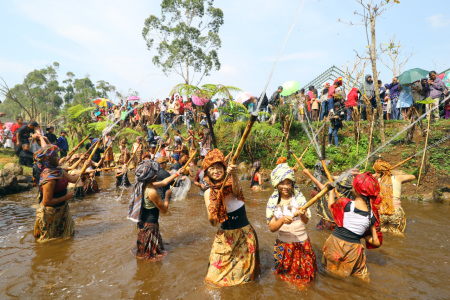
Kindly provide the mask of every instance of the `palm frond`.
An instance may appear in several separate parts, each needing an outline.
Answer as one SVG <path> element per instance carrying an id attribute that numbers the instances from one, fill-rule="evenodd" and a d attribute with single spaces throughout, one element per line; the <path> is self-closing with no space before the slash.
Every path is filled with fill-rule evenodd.
<path id="1" fill-rule="evenodd" d="M 154 124 L 152 125 L 147 127 L 150 128 L 153 130 L 160 136 L 162 135 L 164 130 L 163 131 L 163 126 L 158 124 Z"/>
<path id="2" fill-rule="evenodd" d="M 199 87 L 193 85 L 189 85 L 184 83 L 180 83 L 175 86 L 170 93 L 171 95 L 177 93 L 181 94 L 182 95 L 186 95 L 186 93 L 189 97 L 193 95 L 196 91 L 200 89 Z"/>
<path id="3" fill-rule="evenodd" d="M 84 107 L 84 106 L 80 104 L 69 108 L 67 111 L 68 116 L 72 119 L 76 119 L 77 118 L 82 114 L 86 112 L 88 112 L 96 108 L 94 107 Z"/>

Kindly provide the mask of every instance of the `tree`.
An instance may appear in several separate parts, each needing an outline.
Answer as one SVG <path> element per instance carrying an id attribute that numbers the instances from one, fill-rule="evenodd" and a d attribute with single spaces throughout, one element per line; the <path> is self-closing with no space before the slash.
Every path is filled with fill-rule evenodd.
<path id="1" fill-rule="evenodd" d="M 221 69 L 217 51 L 221 46 L 221 41 L 218 33 L 221 25 L 223 24 L 223 10 L 213 7 L 213 0 L 162 0 L 161 7 L 161 19 L 152 14 L 146 19 L 142 34 L 149 50 L 156 50 L 157 54 L 153 58 L 153 62 L 157 67 L 161 68 L 166 75 L 173 72 L 181 76 L 187 85 L 194 83 L 195 73 L 201 76 L 194 85 L 199 85 L 204 76 L 208 76 L 213 68 L 217 70 Z"/>
<path id="2" fill-rule="evenodd" d="M 362 17 L 362 24 L 365 28 L 369 56 L 372 66 L 373 80 L 376 87 L 378 81 L 376 41 L 376 20 L 387 9 L 389 4 L 401 2 L 398 0 L 354 0 L 362 7 L 362 12 L 355 11 L 354 14 Z M 380 136 L 382 144 L 386 144 L 385 133 L 385 127 L 380 96 L 378 88 L 375 88 L 375 93 L 377 105 L 377 109 L 379 120 L 380 132 Z M 350 22 L 351 26 L 355 24 Z"/>
<path id="3" fill-rule="evenodd" d="M 404 49 L 404 45 L 402 45 L 400 41 L 397 42 L 394 34 L 387 44 L 380 44 L 379 48 L 382 53 L 388 56 L 391 62 L 383 60 L 382 56 L 380 56 L 380 60 L 386 67 L 392 71 L 394 77 L 398 77 L 402 72 L 404 67 L 411 57 L 412 57 L 413 53 L 402 55 Z"/>
<path id="4" fill-rule="evenodd" d="M 232 101 L 233 98 L 231 94 L 233 92 L 238 92 L 242 90 L 238 88 L 231 86 L 225 86 L 221 84 L 205 84 L 200 88 L 192 85 L 184 84 L 178 84 L 172 89 L 171 94 L 177 93 L 184 94 L 191 96 L 195 93 L 201 98 L 212 99 L 215 97 L 220 96 L 225 97 Z M 208 101 L 203 107 L 208 123 L 210 130 L 211 128 L 212 141 L 215 148 L 217 148 L 217 144 L 210 115 L 211 105 L 211 101 Z"/>

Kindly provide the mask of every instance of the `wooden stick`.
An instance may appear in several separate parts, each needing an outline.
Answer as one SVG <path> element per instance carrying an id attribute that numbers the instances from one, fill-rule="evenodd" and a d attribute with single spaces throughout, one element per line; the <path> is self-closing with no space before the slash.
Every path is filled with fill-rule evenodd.
<path id="1" fill-rule="evenodd" d="M 427 152 L 426 150 L 428 142 L 429 134 L 430 130 L 431 118 L 431 106 L 430 104 L 430 109 L 429 113 L 427 131 L 426 138 L 424 148 L 424 150 L 421 163 L 421 168 L 420 166 L 418 181 L 417 185 L 418 187 L 420 183 L 421 175 L 422 171 L 425 160 L 426 152 Z"/>
<path id="2" fill-rule="evenodd" d="M 300 160 L 302 160 L 303 156 L 305 155 L 309 148 L 311 144 L 311 142 L 305 149 L 299 159 Z"/>
<path id="3" fill-rule="evenodd" d="M 107 167 L 99 169 L 88 171 L 85 172 L 87 173 L 101 171 L 107 171 L 117 169 L 121 167 L 122 166 L 117 166 L 115 167 Z"/>
<path id="4" fill-rule="evenodd" d="M 304 210 L 305 210 L 311 206 L 321 198 L 328 192 L 336 187 L 336 184 L 334 183 L 330 183 L 328 184 L 327 184 L 323 190 L 322 190 L 315 196 L 306 203 L 302 208 Z M 297 212 L 295 214 L 294 212 L 294 217 L 296 217 L 300 214 Z"/>
<path id="5" fill-rule="evenodd" d="M 307 169 L 298 157 L 291 151 L 290 152 L 294 157 L 297 161 L 298 163 L 302 168 L 303 169 Z"/>
<path id="6" fill-rule="evenodd" d="M 78 178 L 74 186 L 75 187 L 77 187 L 78 183 L 82 177 L 82 176 L 86 170 L 88 166 L 84 165 L 83 166 L 81 170 Z M 90 155 L 89 154 L 88 160 L 91 160 L 99 145 L 100 140 L 99 138 L 95 144 L 94 142 L 95 146 L 94 149 Z"/>
<path id="7" fill-rule="evenodd" d="M 182 168 L 183 169 L 187 168 L 189 164 L 195 156 L 197 152 L 197 150 L 194 151 L 196 152 L 193 152 L 191 156 Z M 170 188 L 171 189 L 173 189 L 175 185 L 181 176 L 177 177 L 174 183 Z"/>
<path id="8" fill-rule="evenodd" d="M 407 162 L 416 156 L 417 155 L 414 155 L 402 161 L 390 168 L 390 170 L 392 170 L 398 167 Z"/>
<path id="9" fill-rule="evenodd" d="M 96 171 L 101 171 L 97 169 L 99 169 L 99 168 L 102 164 L 104 160 L 107 155 L 109 150 L 112 146 L 114 141 L 117 136 L 117 133 L 113 139 L 112 139 L 110 144 L 107 148 L 104 153 L 104 155 L 102 155 L 101 159 L 98 163 L 97 168 L 96 166 Z"/>
<path id="10" fill-rule="evenodd" d="M 235 165 L 237 161 L 244 146 L 244 145 L 250 134 L 255 121 L 257 120 L 257 114 L 252 114 L 248 123 L 241 138 L 240 142 L 236 150 L 235 154 L 232 158 L 231 160 L 231 164 Z M 228 179 L 229 175 L 229 173 L 227 173 L 224 180 L 221 189 L 222 191 L 225 185 L 225 184 Z"/>
<path id="11" fill-rule="evenodd" d="M 332 182 L 334 182 L 333 178 L 327 167 L 325 160 L 321 160 L 322 165 L 329 181 Z"/>
<path id="12" fill-rule="evenodd" d="M 92 134 L 88 134 L 79 144 L 78 142 L 78 145 L 72 149 L 67 156 L 70 158 L 74 153 L 76 148 L 80 147 L 91 135 Z"/>
<path id="13" fill-rule="evenodd" d="M 139 144 L 135 151 L 133 152 L 128 162 L 127 162 L 125 166 L 128 168 L 129 163 L 130 163 L 135 156 L 138 151 L 142 146 L 142 144 Z"/>
<path id="14" fill-rule="evenodd" d="M 369 144 L 367 157 L 365 167 L 364 172 L 366 171 L 368 162 L 369 160 L 371 150 L 372 138 L 373 132 L 373 128 L 374 122 L 372 117 L 371 130 L 370 128 L 369 140 Z"/>

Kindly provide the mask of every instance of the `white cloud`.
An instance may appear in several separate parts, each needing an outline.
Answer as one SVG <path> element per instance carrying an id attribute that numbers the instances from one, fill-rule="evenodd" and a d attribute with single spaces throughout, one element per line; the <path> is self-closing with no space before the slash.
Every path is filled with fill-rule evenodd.
<path id="1" fill-rule="evenodd" d="M 325 51 L 302 51 L 304 52 L 299 52 L 281 55 L 279 61 L 280 62 L 290 61 L 307 60 L 317 59 L 325 57 L 327 55 Z M 265 61 L 275 62 L 276 58 L 275 56 L 267 56 L 262 58 Z"/>
<path id="2" fill-rule="evenodd" d="M 442 14 L 438 14 L 428 17 L 426 20 L 430 23 L 431 27 L 436 28 L 441 28 L 450 27 L 450 18 L 445 16 Z"/>
<path id="3" fill-rule="evenodd" d="M 220 73 L 227 75 L 234 75 L 238 73 L 238 71 L 236 67 L 229 65 L 224 64 L 226 65 L 221 65 L 219 72 Z"/>

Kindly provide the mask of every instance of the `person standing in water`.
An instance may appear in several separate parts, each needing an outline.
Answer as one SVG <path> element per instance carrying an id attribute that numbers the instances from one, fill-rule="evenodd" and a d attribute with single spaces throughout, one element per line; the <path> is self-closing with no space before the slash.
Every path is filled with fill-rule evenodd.
<path id="1" fill-rule="evenodd" d="M 295 186 L 295 179 L 294 172 L 287 163 L 278 164 L 271 174 L 271 181 L 275 190 L 269 199 L 266 210 L 266 218 L 271 232 L 278 232 L 274 248 L 275 266 L 275 274 L 278 274 L 285 281 L 291 282 L 301 288 L 307 286 L 310 281 L 314 280 L 317 270 L 316 257 L 306 230 L 306 226 L 311 216 L 310 209 L 304 210 L 301 208 L 306 204 L 306 200 L 302 193 Z M 300 216 L 294 217 L 295 212 L 298 212 Z"/>
<path id="2" fill-rule="evenodd" d="M 261 190 L 262 182 L 262 176 L 259 172 L 259 171 L 261 167 L 261 163 L 260 161 L 256 161 L 253 165 L 252 168 L 252 172 L 250 184 L 250 188 L 254 190 Z"/>
<path id="3" fill-rule="evenodd" d="M 391 175 L 391 165 L 383 160 L 379 159 L 375 162 L 373 168 L 375 171 L 374 177 L 377 178 L 380 184 L 380 191 L 381 203 L 378 207 L 380 218 L 381 232 L 388 232 L 395 235 L 403 236 L 406 225 L 406 218 L 405 213 L 401 206 L 401 192 L 402 184 L 413 180 L 417 177 L 413 175 Z"/>
<path id="4" fill-rule="evenodd" d="M 208 268 L 205 283 L 215 286 L 232 286 L 253 281 L 259 272 L 259 248 L 256 233 L 247 218 L 244 202 L 244 196 L 241 189 L 238 177 L 237 168 L 234 164 L 227 167 L 223 153 L 219 149 L 215 149 L 208 152 L 203 161 L 203 168 L 206 174 L 205 179 L 210 188 L 204 192 L 204 198 L 210 224 L 215 227 L 219 222 L 220 226 L 216 234 L 210 255 Z M 221 190 L 225 180 L 225 172 L 232 174 L 225 183 L 223 190 Z"/>
<path id="5" fill-rule="evenodd" d="M 333 189 L 330 193 L 328 206 L 336 223 L 336 228 L 328 238 L 324 246 L 322 262 L 327 271 L 338 276 L 343 277 L 354 275 L 366 281 L 369 281 L 369 273 L 366 264 L 366 259 L 364 248 L 361 244 L 360 239 L 365 238 L 367 248 L 373 248 L 380 247 L 382 242 L 382 235 L 377 230 L 376 226 L 378 222 L 378 212 L 375 205 L 381 201 L 379 197 L 380 187 L 377 180 L 373 177 L 371 172 L 356 175 L 353 181 L 353 193 L 355 200 L 344 198 L 335 199 L 335 193 Z"/>
<path id="6" fill-rule="evenodd" d="M 129 212 L 127 218 L 137 223 L 138 231 L 136 246 L 130 250 L 137 258 L 154 262 L 163 260 L 167 254 L 164 248 L 163 242 L 159 230 L 159 213 L 161 212 L 165 214 L 168 210 L 171 191 L 170 189 L 166 192 L 164 202 L 157 192 L 156 189 L 167 185 L 180 174 L 176 173 L 157 183 L 157 176 L 160 166 L 157 162 L 150 160 L 143 160 L 135 170 L 135 177 L 136 181 L 133 186 L 132 197 L 129 206 Z"/>

